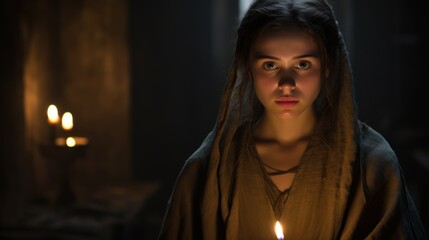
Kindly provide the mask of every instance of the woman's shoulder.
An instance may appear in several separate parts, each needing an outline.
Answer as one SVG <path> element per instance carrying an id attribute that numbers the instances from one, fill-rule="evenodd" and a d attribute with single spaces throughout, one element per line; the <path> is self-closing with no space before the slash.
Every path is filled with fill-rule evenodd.
<path id="1" fill-rule="evenodd" d="M 363 122 L 359 122 L 360 138 L 360 149 L 364 151 L 367 154 L 386 154 L 390 155 L 391 154 L 395 154 L 393 150 L 388 142 L 383 135 L 367 124 Z"/>
<path id="2" fill-rule="evenodd" d="M 392 149 L 386 139 L 376 130 L 367 124 L 363 122 L 359 122 L 359 128 L 361 136 L 361 146 L 363 147 L 367 150 L 376 150 L 374 149 L 380 148 L 384 150 L 387 150 L 392 151 Z"/>
<path id="3" fill-rule="evenodd" d="M 359 123 L 360 137 L 359 147 L 361 163 L 366 176 L 368 177 L 370 181 L 377 181 L 379 180 L 383 182 L 393 176 L 399 176 L 400 172 L 400 166 L 395 152 L 383 135 L 365 123 Z"/>
<path id="4" fill-rule="evenodd" d="M 205 166 L 210 156 L 212 149 L 214 136 L 214 132 L 212 130 L 206 137 L 197 150 L 194 151 L 188 158 L 184 164 L 181 171 L 181 175 L 182 175 L 187 172 L 192 172 L 196 170 L 198 171 L 201 168 Z"/>

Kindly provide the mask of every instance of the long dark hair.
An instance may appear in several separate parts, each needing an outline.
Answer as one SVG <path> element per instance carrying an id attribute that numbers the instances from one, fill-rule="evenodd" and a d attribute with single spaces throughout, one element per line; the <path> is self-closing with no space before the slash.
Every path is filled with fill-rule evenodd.
<path id="1" fill-rule="evenodd" d="M 273 27 L 286 27 L 290 26 L 297 27 L 311 34 L 315 39 L 321 52 L 322 72 L 321 71 L 322 86 L 321 91 L 315 103 L 316 113 L 319 119 L 320 130 L 326 133 L 330 133 L 344 123 L 346 116 L 355 117 L 355 109 L 351 70 L 345 45 L 331 5 L 326 0 L 256 0 L 249 8 L 238 27 L 235 54 L 222 100 L 218 120 L 218 128 L 222 133 L 224 128 L 237 128 L 233 125 L 239 125 L 245 120 L 251 119 L 255 121 L 261 116 L 263 108 L 255 96 L 249 65 L 249 55 L 252 47 L 260 33 L 265 29 Z"/>

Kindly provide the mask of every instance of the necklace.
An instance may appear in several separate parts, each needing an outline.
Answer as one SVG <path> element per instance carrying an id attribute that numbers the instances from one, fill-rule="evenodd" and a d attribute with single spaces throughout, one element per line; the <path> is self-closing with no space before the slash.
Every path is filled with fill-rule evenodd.
<path id="1" fill-rule="evenodd" d="M 300 165 L 297 165 L 291 168 L 286 170 L 282 170 L 272 167 L 264 162 L 262 161 L 263 164 L 267 167 L 272 170 L 274 170 L 274 172 L 267 172 L 268 175 L 271 176 L 281 175 L 289 173 L 296 173 L 299 166 Z"/>

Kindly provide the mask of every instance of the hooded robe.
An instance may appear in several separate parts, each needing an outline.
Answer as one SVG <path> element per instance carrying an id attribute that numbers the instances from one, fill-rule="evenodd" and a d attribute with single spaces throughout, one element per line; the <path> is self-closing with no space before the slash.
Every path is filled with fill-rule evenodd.
<path id="1" fill-rule="evenodd" d="M 341 171 L 335 163 L 326 164 L 324 158 L 330 150 L 317 136 L 313 137 L 302 159 L 281 214 L 281 218 L 277 220 L 267 189 L 267 176 L 256 155 L 252 141 L 250 126 L 246 126 L 238 133 L 230 152 L 231 157 L 237 159 L 229 167 L 230 171 L 217 173 L 221 175 L 229 175 L 219 179 L 227 182 L 215 182 L 212 186 L 221 186 L 232 185 L 230 194 L 226 199 L 222 199 L 219 194 L 213 194 L 211 198 L 204 199 L 207 163 L 212 148 L 213 134 L 209 134 L 199 149 L 188 159 L 177 180 L 171 197 L 159 239 L 277 239 L 274 230 L 275 221 L 279 220 L 283 227 L 285 239 L 415 239 L 422 240 L 427 239 L 415 206 L 406 186 L 399 163 L 394 152 L 384 138 L 368 125 L 361 123 L 359 153 L 348 172 Z M 226 217 L 223 217 L 221 208 L 211 207 L 224 201 L 228 204 Z M 203 205 L 203 199 L 210 202 Z M 343 183 L 350 180 L 350 184 Z"/>

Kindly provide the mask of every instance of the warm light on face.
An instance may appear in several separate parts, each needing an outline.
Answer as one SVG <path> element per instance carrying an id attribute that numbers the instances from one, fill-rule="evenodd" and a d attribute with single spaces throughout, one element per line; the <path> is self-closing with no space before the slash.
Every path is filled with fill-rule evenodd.
<path id="1" fill-rule="evenodd" d="M 282 227 L 280 223 L 278 222 L 280 221 L 276 221 L 275 228 L 275 230 L 278 240 L 283 240 L 284 238 Z"/>
<path id="2" fill-rule="evenodd" d="M 74 138 L 72 137 L 68 137 L 66 140 L 66 145 L 69 147 L 74 147 L 76 144 L 76 142 Z"/>
<path id="3" fill-rule="evenodd" d="M 71 130 L 73 127 L 73 117 L 71 113 L 69 112 L 67 112 L 63 114 L 62 119 L 62 128 L 65 130 Z"/>
<path id="4" fill-rule="evenodd" d="M 50 124 L 55 124 L 59 123 L 59 119 L 58 110 L 56 106 L 51 104 L 48 108 L 47 110 L 48 120 Z"/>
<path id="5" fill-rule="evenodd" d="M 308 119 L 313 118 L 313 104 L 319 94 L 321 87 L 321 68 L 322 64 L 319 47 L 314 38 L 304 31 L 268 31 L 261 34 L 253 45 L 251 51 L 249 64 L 254 86 L 255 93 L 259 101 L 264 107 L 265 115 L 284 120 L 301 118 Z"/>

